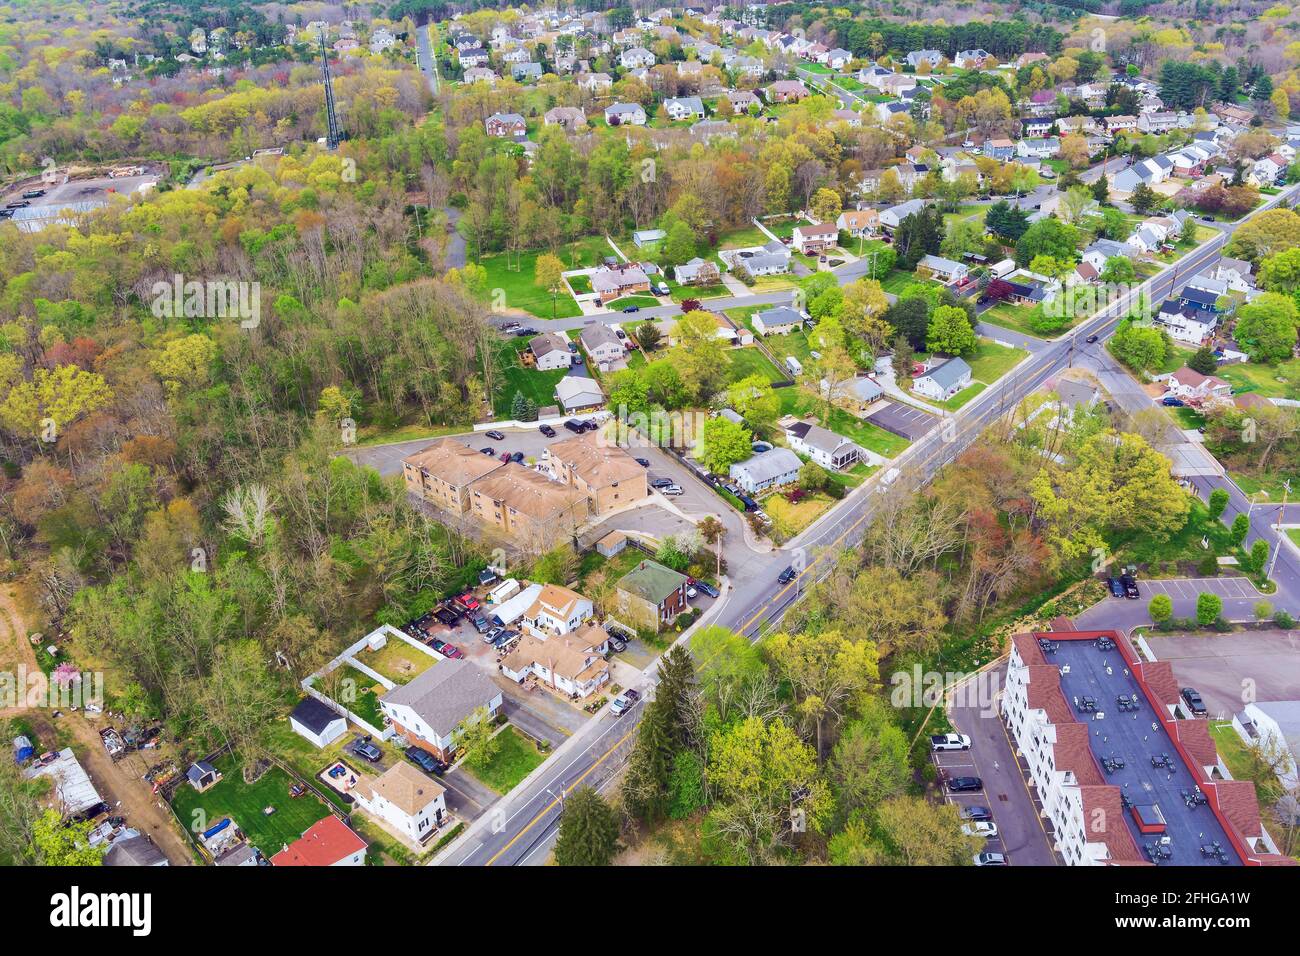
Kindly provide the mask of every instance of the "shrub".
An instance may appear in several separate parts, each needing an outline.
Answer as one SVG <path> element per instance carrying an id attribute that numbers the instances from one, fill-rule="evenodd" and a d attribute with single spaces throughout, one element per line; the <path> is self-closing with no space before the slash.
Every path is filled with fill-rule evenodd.
<path id="1" fill-rule="evenodd" d="M 1295 626 L 1295 620 L 1286 610 L 1278 610 L 1273 617 L 1274 623 L 1280 628 L 1289 630 Z"/>
<path id="2" fill-rule="evenodd" d="M 1196 609 L 1196 620 L 1202 626 L 1208 626 L 1214 623 L 1219 617 L 1222 611 L 1222 599 L 1216 594 L 1209 592 L 1204 592 L 1198 595 Z"/>
<path id="3" fill-rule="evenodd" d="M 1258 539 L 1252 546 L 1250 550 L 1250 564 L 1253 571 L 1260 574 L 1264 573 L 1267 566 L 1270 550 L 1269 543 L 1263 539 Z"/>
<path id="4" fill-rule="evenodd" d="M 1203 577 L 1211 577 L 1216 576 L 1219 572 L 1219 567 L 1216 555 L 1212 553 L 1207 553 L 1200 561 L 1197 566 L 1197 574 Z"/>
<path id="5" fill-rule="evenodd" d="M 1150 601 L 1148 607 L 1149 614 L 1154 622 L 1161 623 L 1169 620 L 1172 616 L 1173 609 L 1172 602 L 1169 596 L 1165 594 L 1157 594 Z"/>
<path id="6" fill-rule="evenodd" d="M 1266 600 L 1261 600 L 1255 603 L 1253 610 L 1257 620 L 1263 621 L 1274 617 L 1274 610 L 1272 604 Z"/>
<path id="7" fill-rule="evenodd" d="M 1229 501 L 1229 494 L 1225 489 L 1217 488 L 1212 491 L 1209 497 L 1209 513 L 1212 518 L 1217 518 L 1222 515 Z"/>
<path id="8" fill-rule="evenodd" d="M 844 486 L 835 482 L 829 482 L 824 489 L 824 493 L 833 499 L 839 500 L 844 498 L 846 494 L 846 490 Z"/>

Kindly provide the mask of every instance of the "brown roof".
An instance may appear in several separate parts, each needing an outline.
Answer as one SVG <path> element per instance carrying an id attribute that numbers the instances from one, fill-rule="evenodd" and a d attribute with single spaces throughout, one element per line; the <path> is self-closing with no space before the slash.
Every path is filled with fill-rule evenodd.
<path id="1" fill-rule="evenodd" d="M 1110 863 L 1146 863 L 1124 822 L 1125 810 L 1122 803 L 1120 788 L 1112 785 L 1086 785 L 1079 788 L 1082 800 L 1084 819 L 1089 821 L 1086 834 L 1089 842 L 1102 842 L 1108 848 Z"/>
<path id="2" fill-rule="evenodd" d="M 1263 830 L 1255 787 L 1250 781 L 1240 780 L 1224 780 L 1205 785 L 1213 787 L 1217 795 L 1219 808 L 1223 817 L 1244 837 L 1251 838 L 1262 835 Z"/>
<path id="3" fill-rule="evenodd" d="M 1104 785 L 1104 780 L 1090 746 L 1088 725 L 1074 721 L 1067 713 L 1067 722 L 1055 721 L 1057 739 L 1054 748 L 1056 770 L 1068 770 L 1073 772 L 1077 785 Z"/>
<path id="4" fill-rule="evenodd" d="M 862 225 L 869 225 L 878 221 L 879 217 L 878 211 L 874 209 L 866 209 L 862 210 L 844 210 L 841 214 L 850 228 L 857 228 Z"/>
<path id="5" fill-rule="evenodd" d="M 511 671 L 518 672 L 536 662 L 542 664 L 554 674 L 571 680 L 584 681 L 606 666 L 603 656 L 594 649 L 609 639 L 604 629 L 594 622 L 588 622 L 569 634 L 549 637 L 543 640 L 526 634 L 503 663 Z"/>
<path id="6" fill-rule="evenodd" d="M 1175 705 L 1179 698 L 1179 685 L 1173 674 L 1172 667 L 1169 661 L 1139 662 L 1135 668 L 1136 673 L 1146 684 L 1149 689 L 1164 705 Z"/>
<path id="7" fill-rule="evenodd" d="M 475 493 L 484 495 L 532 518 L 544 520 L 554 517 L 585 500 L 585 496 L 580 492 L 565 485 L 546 478 L 531 469 L 512 464 L 483 479 L 474 488 Z"/>
<path id="8" fill-rule="evenodd" d="M 835 224 L 830 222 L 811 225 L 801 225 L 796 227 L 800 234 L 805 236 L 826 235 L 838 234 L 838 230 Z"/>
<path id="9" fill-rule="evenodd" d="M 1192 388 L 1197 388 L 1206 383 L 1212 388 L 1230 387 L 1226 381 L 1216 376 L 1207 376 L 1185 366 L 1173 373 L 1172 378 L 1185 386 Z"/>
<path id="10" fill-rule="evenodd" d="M 525 618 L 534 618 L 544 610 L 554 612 L 555 616 L 567 618 L 576 604 L 583 599 L 582 595 L 565 587 L 552 584 L 546 584 L 529 610 L 525 614 Z"/>
<path id="11" fill-rule="evenodd" d="M 1046 660 L 1039 646 L 1035 635 L 1027 633 L 1013 635 L 1012 641 L 1018 651 L 1020 658 L 1026 665 L 1045 664 Z"/>
<path id="12" fill-rule="evenodd" d="M 503 467 L 503 463 L 494 457 L 483 454 L 452 438 L 444 438 L 404 458 L 403 462 L 421 470 L 454 486 L 462 487 Z"/>
<path id="13" fill-rule="evenodd" d="M 1029 707 L 1045 711 L 1049 722 L 1059 725 L 1071 723 L 1074 719 L 1060 687 L 1060 673 L 1056 666 L 1045 664 L 1035 664 L 1027 666 L 1028 674 L 1027 700 Z"/>
<path id="14" fill-rule="evenodd" d="M 1174 722 L 1174 728 L 1178 741 L 1197 765 L 1195 769 L 1199 772 L 1201 767 L 1217 765 L 1219 761 L 1217 749 L 1209 734 L 1208 722 L 1203 720 L 1179 720 Z"/>
<path id="15" fill-rule="evenodd" d="M 361 781 L 355 788 L 362 799 L 369 800 L 378 794 L 408 814 L 413 815 L 421 811 L 445 792 L 443 787 L 420 772 L 407 762 L 396 763 L 377 779 Z"/>
<path id="16" fill-rule="evenodd" d="M 644 475 L 644 470 L 625 449 L 608 443 L 607 439 L 593 431 L 583 435 L 563 440 L 550 445 L 548 451 L 549 456 L 572 468 L 589 486 L 601 488 Z"/>

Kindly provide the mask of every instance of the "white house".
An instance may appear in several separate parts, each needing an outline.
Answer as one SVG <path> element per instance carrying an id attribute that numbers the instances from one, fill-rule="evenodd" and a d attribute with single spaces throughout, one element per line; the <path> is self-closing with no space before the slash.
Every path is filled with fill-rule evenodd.
<path id="1" fill-rule="evenodd" d="M 323 748 L 345 734 L 346 730 L 346 718 L 322 702 L 310 696 L 303 699 L 290 714 L 290 725 L 293 730 L 319 748 Z"/>
<path id="2" fill-rule="evenodd" d="M 1300 765 L 1297 760 L 1300 755 L 1300 701 L 1264 701 L 1248 703 L 1233 719 L 1233 726 L 1248 746 L 1257 746 L 1261 754 L 1266 756 L 1276 769 L 1277 776 L 1285 789 L 1293 792 L 1300 784 Z"/>
<path id="3" fill-rule="evenodd" d="M 592 601 L 575 592 L 559 585 L 545 584 L 532 605 L 524 614 L 522 620 L 524 630 L 536 637 L 544 639 L 551 636 L 567 634 L 575 630 L 593 616 L 594 610 Z"/>
<path id="4" fill-rule="evenodd" d="M 970 384 L 972 373 L 970 366 L 960 357 L 954 357 L 928 370 L 913 381 L 913 390 L 919 394 L 937 401 L 945 401 L 956 395 Z"/>
<path id="5" fill-rule="evenodd" d="M 1171 374 L 1167 381 L 1168 392 L 1181 400 L 1199 403 L 1216 399 L 1231 400 L 1231 385 L 1226 381 L 1213 375 L 1207 376 L 1185 366 Z"/>
<path id="6" fill-rule="evenodd" d="M 846 438 L 812 423 L 799 421 L 784 428 L 787 440 L 794 451 L 807 456 L 823 467 L 836 471 L 840 471 L 852 466 L 863 458 L 863 450 L 853 442 Z"/>
<path id="7" fill-rule="evenodd" d="M 947 258 L 927 254 L 918 262 L 918 267 L 926 269 L 938 280 L 946 284 L 951 284 L 959 282 L 967 278 L 969 274 L 969 269 L 966 265 Z"/>
<path id="8" fill-rule="evenodd" d="M 557 402 L 565 413 L 583 412 L 598 408 L 604 404 L 605 398 L 599 386 L 593 379 L 583 376 L 567 375 L 559 381 L 555 387 L 554 392 Z"/>
<path id="9" fill-rule="evenodd" d="M 806 255 L 815 255 L 835 245 L 838 239 L 838 229 L 834 223 L 823 223 L 811 225 L 802 225 L 796 226 L 793 232 L 792 244 L 799 253 Z"/>
<path id="10" fill-rule="evenodd" d="M 705 114 L 703 102 L 698 96 L 665 99 L 663 103 L 664 110 L 670 119 L 677 121 L 703 118 Z"/>
<path id="11" fill-rule="evenodd" d="M 803 463 L 792 450 L 777 446 L 730 466 L 729 475 L 743 490 L 752 495 L 768 489 L 796 481 Z"/>
<path id="12" fill-rule="evenodd" d="M 1186 344 L 1199 347 L 1215 330 L 1219 323 L 1219 314 L 1211 310 L 1203 310 L 1183 305 L 1177 300 L 1167 300 L 1161 307 L 1154 321 L 1163 326 L 1173 340 Z"/>
<path id="13" fill-rule="evenodd" d="M 536 369 L 543 371 L 566 369 L 571 366 L 572 354 L 568 348 L 569 340 L 559 332 L 547 332 L 534 337 L 529 343 L 529 349 L 534 357 Z"/>
<path id="14" fill-rule="evenodd" d="M 424 844 L 442 825 L 447 815 L 444 787 L 419 771 L 411 763 L 395 762 L 387 771 L 377 778 L 365 778 L 352 789 L 351 794 L 363 810 L 386 823 L 403 836 L 418 844 Z"/>
<path id="15" fill-rule="evenodd" d="M 620 66 L 628 70 L 647 68 L 654 65 L 656 61 L 655 55 L 643 47 L 633 47 L 620 54 Z"/>
<path id="16" fill-rule="evenodd" d="M 765 245 L 718 251 L 718 257 L 732 270 L 743 268 L 755 277 L 769 275 L 784 274 L 789 271 L 791 254 L 788 248 L 781 242 L 774 240 Z"/>
<path id="17" fill-rule="evenodd" d="M 881 211 L 879 217 L 880 226 L 890 233 L 898 227 L 904 219 L 924 209 L 925 205 L 923 200 L 916 199 L 904 202 Z"/>
<path id="18" fill-rule="evenodd" d="M 787 334 L 800 328 L 804 320 L 804 316 L 793 308 L 786 306 L 779 306 L 753 314 L 752 323 L 755 331 L 760 335 Z"/>
<path id="19" fill-rule="evenodd" d="M 604 112 L 606 123 L 611 126 L 627 125 L 644 126 L 647 120 L 646 113 L 640 104 L 634 103 L 616 103 L 606 108 Z"/>
<path id="20" fill-rule="evenodd" d="M 464 659 L 447 659 L 427 669 L 407 684 L 395 686 L 379 699 L 379 709 L 399 734 L 410 742 L 430 750 L 440 759 L 450 763 L 456 749 L 457 728 L 463 721 L 474 722 L 482 709 L 492 719 L 503 705 L 501 692 L 478 666 Z"/>
<path id="21" fill-rule="evenodd" d="M 609 635 L 600 624 L 591 620 L 571 632 L 543 639 L 527 634 L 501 663 L 501 674 L 519 683 L 531 674 L 560 692 L 585 699 L 610 680 L 610 668 L 604 656 L 608 648 Z"/>

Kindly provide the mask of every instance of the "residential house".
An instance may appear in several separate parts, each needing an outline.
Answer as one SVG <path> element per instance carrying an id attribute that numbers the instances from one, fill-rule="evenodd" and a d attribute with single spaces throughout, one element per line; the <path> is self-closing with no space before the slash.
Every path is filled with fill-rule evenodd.
<path id="1" fill-rule="evenodd" d="M 615 362 L 624 358 L 626 351 L 624 340 L 619 337 L 612 327 L 602 322 L 587 322 L 579 335 L 579 341 L 591 360 L 599 364 Z"/>
<path id="2" fill-rule="evenodd" d="M 480 82 L 486 82 L 490 85 L 494 86 L 498 78 L 497 74 L 491 69 L 484 67 L 472 67 L 463 71 L 462 82 L 469 84 Z"/>
<path id="3" fill-rule="evenodd" d="M 1231 384 L 1215 375 L 1207 376 L 1185 366 L 1170 375 L 1167 381 L 1169 393 L 1185 402 L 1199 404 L 1215 400 L 1231 400 Z"/>
<path id="4" fill-rule="evenodd" d="M 769 103 L 778 103 L 797 102 L 808 96 L 810 92 L 800 80 L 779 80 L 765 88 L 765 97 Z"/>
<path id="5" fill-rule="evenodd" d="M 683 264 L 674 267 L 674 280 L 681 285 L 714 285 L 720 282 L 720 272 L 718 266 L 713 261 L 696 257 Z"/>
<path id="6" fill-rule="evenodd" d="M 743 269 L 754 277 L 783 274 L 789 271 L 791 254 L 787 246 L 775 239 L 765 245 L 724 250 L 717 254 L 730 270 Z"/>
<path id="7" fill-rule="evenodd" d="M 924 200 L 909 200 L 881 211 L 879 215 L 879 221 L 882 228 L 885 232 L 892 235 L 904 219 L 924 209 L 925 205 Z"/>
<path id="8" fill-rule="evenodd" d="M 391 48 L 396 44 L 397 40 L 394 34 L 384 28 L 379 28 L 371 33 L 369 41 L 369 49 L 372 54 L 378 55 Z"/>
<path id="9" fill-rule="evenodd" d="M 752 495 L 762 492 L 770 488 L 792 483 L 796 481 L 803 463 L 795 453 L 789 449 L 777 446 L 756 454 L 744 461 L 731 465 L 729 475 L 743 490 Z"/>
<path id="10" fill-rule="evenodd" d="M 756 112 L 761 109 L 762 103 L 756 94 L 749 90 L 729 90 L 726 95 L 734 112 L 738 114 Z"/>
<path id="11" fill-rule="evenodd" d="M 885 391 L 873 378 L 863 375 L 835 384 L 832 394 L 832 387 L 826 379 L 822 379 L 819 384 L 819 391 L 823 398 L 830 394 L 834 403 L 857 413 L 863 413 L 883 397 Z"/>
<path id="12" fill-rule="evenodd" d="M 666 232 L 661 229 L 649 229 L 647 230 L 639 230 L 633 232 L 632 237 L 634 245 L 638 248 L 642 248 L 663 241 L 666 237 Z"/>
<path id="13" fill-rule="evenodd" d="M 615 103 L 605 109 L 604 114 L 606 122 L 609 126 L 644 126 L 647 121 L 646 113 L 639 103 Z"/>
<path id="14" fill-rule="evenodd" d="M 571 368 L 572 354 L 569 349 L 569 340 L 560 332 L 546 332 L 532 338 L 529 343 L 529 350 L 533 356 L 535 369 L 546 371 Z"/>
<path id="15" fill-rule="evenodd" d="M 983 69 L 988 61 L 992 59 L 991 54 L 982 49 L 972 49 L 958 52 L 954 60 L 955 65 L 961 69 Z"/>
<path id="16" fill-rule="evenodd" d="M 637 46 L 623 51 L 618 58 L 621 67 L 628 70 L 642 69 L 653 66 L 656 61 L 655 55 L 643 47 Z"/>
<path id="17" fill-rule="evenodd" d="M 391 723 L 398 734 L 408 742 L 429 750 L 446 763 L 453 762 L 457 748 L 456 733 L 463 722 L 468 727 L 481 718 L 493 720 L 502 706 L 502 694 L 486 673 L 475 664 L 462 658 L 444 660 L 427 669 L 406 684 L 394 686 L 379 699 L 380 710 Z"/>
<path id="18" fill-rule="evenodd" d="M 623 448 L 602 440 L 593 431 L 582 435 L 552 443 L 546 450 L 545 459 L 554 477 L 586 495 L 590 514 L 602 515 L 648 497 L 646 470 Z"/>
<path id="19" fill-rule="evenodd" d="M 813 423 L 797 421 L 785 428 L 785 434 L 792 450 L 808 457 L 823 467 L 835 471 L 841 471 L 851 467 L 864 457 L 862 448 L 850 440 Z"/>
<path id="20" fill-rule="evenodd" d="M 1015 66 L 1017 70 L 1034 63 L 1045 63 L 1049 58 L 1046 53 L 1038 52 L 1025 52 L 1020 55 L 1015 62 Z"/>
<path id="21" fill-rule="evenodd" d="M 1046 117 L 1028 118 L 1021 120 L 1022 137 L 1032 139 L 1046 137 L 1055 123 L 1055 116 L 1044 116 Z"/>
<path id="22" fill-rule="evenodd" d="M 1252 265 L 1248 261 L 1224 256 L 1220 259 L 1215 269 L 1214 277 L 1224 282 L 1228 290 L 1248 294 L 1254 291 L 1256 286 L 1252 271 Z"/>
<path id="23" fill-rule="evenodd" d="M 1241 737 L 1247 747 L 1261 754 L 1267 754 L 1284 792 L 1295 793 L 1300 784 L 1300 700 L 1252 701 L 1245 704 L 1243 710 L 1234 715 L 1232 725 Z"/>
<path id="24" fill-rule="evenodd" d="M 102 859 L 102 864 L 109 867 L 125 866 L 157 867 L 170 865 L 166 857 L 149 836 L 138 833 L 134 836 L 121 836 L 113 840 Z M 137 831 L 125 831 L 130 834 Z"/>
<path id="25" fill-rule="evenodd" d="M 893 71 L 877 65 L 873 64 L 862 68 L 857 72 L 857 81 L 872 87 L 879 91 L 883 92 L 882 84 L 885 78 L 893 75 Z"/>
<path id="26" fill-rule="evenodd" d="M 954 357 L 932 367 L 913 380 L 913 391 L 925 397 L 942 402 L 952 398 L 971 383 L 972 369 L 962 358 Z"/>
<path id="27" fill-rule="evenodd" d="M 1096 240 L 1084 249 L 1081 255 L 1081 260 L 1091 265 L 1099 274 L 1104 270 L 1106 262 L 1112 258 L 1121 256 L 1127 258 L 1132 259 L 1135 254 L 1135 248 L 1125 243 L 1103 238 Z"/>
<path id="28" fill-rule="evenodd" d="M 576 490 L 549 479 L 531 468 L 512 463 L 474 483 L 470 490 L 471 514 L 480 522 L 501 532 L 527 550 L 544 551 L 571 537 L 588 520 L 589 512 L 586 496 Z M 560 384 L 571 381 L 594 383 L 591 379 L 566 376 Z"/>
<path id="29" fill-rule="evenodd" d="M 1248 177 L 1258 186 L 1272 186 L 1280 176 L 1285 173 L 1289 165 L 1286 159 L 1278 153 L 1274 152 L 1255 161 Z"/>
<path id="30" fill-rule="evenodd" d="M 1104 119 L 1106 131 L 1112 136 L 1124 132 L 1137 129 L 1139 124 L 1138 117 L 1126 114 L 1109 116 Z"/>
<path id="31" fill-rule="evenodd" d="M 526 84 L 540 80 L 543 74 L 543 69 L 540 63 L 532 62 L 510 63 L 510 72 L 513 79 L 522 84 Z"/>
<path id="32" fill-rule="evenodd" d="M 862 122 L 860 115 L 852 109 L 837 109 L 832 112 L 833 121 L 846 123 L 851 128 L 861 128 Z"/>
<path id="33" fill-rule="evenodd" d="M 821 223 L 813 225 L 802 225 L 796 226 L 793 232 L 792 245 L 799 253 L 806 255 L 817 255 L 827 249 L 835 246 L 838 240 L 838 229 L 834 223 Z"/>
<path id="34" fill-rule="evenodd" d="M 578 74 L 576 81 L 579 87 L 593 94 L 598 94 L 606 92 L 612 87 L 613 80 L 609 74 L 601 72 L 587 72 Z"/>
<path id="35" fill-rule="evenodd" d="M 710 119 L 694 123 L 689 129 L 689 133 L 692 138 L 707 144 L 717 138 L 735 138 L 737 134 L 736 128 L 732 124 L 725 120 Z"/>
<path id="36" fill-rule="evenodd" d="M 905 74 L 892 73 L 878 81 L 878 85 L 882 93 L 901 97 L 919 87 L 915 77 Z"/>
<path id="37" fill-rule="evenodd" d="M 624 263 L 616 265 L 604 267 L 596 271 L 591 277 L 591 284 L 602 305 L 606 304 L 621 297 L 650 291 L 650 281 L 642 266 L 629 263 Z"/>
<path id="38" fill-rule="evenodd" d="M 1200 347 L 1219 325 L 1219 314 L 1212 309 L 1203 310 L 1180 299 L 1171 299 L 1163 302 L 1154 320 L 1166 330 L 1172 339 L 1180 343 Z"/>
<path id="39" fill-rule="evenodd" d="M 484 455 L 453 438 L 442 438 L 402 460 L 404 481 L 408 492 L 455 515 L 462 515 L 470 510 L 472 500 L 469 489 L 474 482 L 504 467 L 504 463 L 492 456 Z"/>
<path id="40" fill-rule="evenodd" d="M 923 62 L 933 71 L 939 67 L 944 61 L 944 57 L 940 50 L 925 49 L 908 52 L 905 58 L 908 65 L 916 70 Z"/>
<path id="41" fill-rule="evenodd" d="M 652 560 L 644 560 L 616 583 L 616 596 L 619 618 L 634 626 L 657 630 L 660 626 L 670 623 L 688 607 L 686 592 L 688 582 L 686 576 Z"/>
<path id="42" fill-rule="evenodd" d="M 946 284 L 954 284 L 965 280 L 969 274 L 969 269 L 966 265 L 947 258 L 926 254 L 918 263 L 918 268 L 923 268 L 929 271 L 933 277 Z"/>
<path id="43" fill-rule="evenodd" d="M 799 312 L 788 306 L 779 306 L 755 313 L 751 319 L 755 332 L 760 335 L 765 336 L 776 334 L 788 334 L 801 328 L 805 317 Z"/>
<path id="44" fill-rule="evenodd" d="M 588 126 L 585 112 L 578 107 L 558 106 L 547 111 L 544 115 L 544 125 L 549 126 L 559 126 L 567 132 L 573 133 L 584 129 Z"/>
<path id="45" fill-rule="evenodd" d="M 1111 188 L 1122 193 L 1130 193 L 1140 185 L 1154 186 L 1162 182 L 1167 178 L 1168 171 L 1152 158 L 1137 161 L 1128 167 L 1115 174 L 1111 174 Z"/>
<path id="46" fill-rule="evenodd" d="M 605 397 L 598 384 L 594 379 L 584 376 L 567 375 L 556 384 L 554 393 L 558 406 L 567 414 L 584 413 L 598 409 L 604 405 Z"/>
<path id="47" fill-rule="evenodd" d="M 849 209 L 843 211 L 836 221 L 837 230 L 845 233 L 854 238 L 873 236 L 879 231 L 880 223 L 878 211 L 872 208 L 858 210 Z"/>
<path id="48" fill-rule="evenodd" d="M 683 60 L 677 62 L 676 67 L 678 75 L 684 78 L 693 79 L 698 79 L 702 74 L 704 64 L 698 60 Z"/>
<path id="49" fill-rule="evenodd" d="M 371 815 L 387 824 L 399 834 L 417 844 L 426 844 L 443 824 L 448 814 L 443 786 L 418 770 L 410 762 L 398 761 L 377 778 L 365 777 L 349 792 L 359 807 Z"/>
<path id="50" fill-rule="evenodd" d="M 703 101 L 697 96 L 664 99 L 663 108 L 667 116 L 674 121 L 680 121 L 696 119 L 702 119 L 705 114 Z"/>
<path id="51" fill-rule="evenodd" d="M 490 63 L 490 53 L 481 47 L 473 47 L 458 51 L 457 58 L 462 68 L 485 67 Z"/>
<path id="52" fill-rule="evenodd" d="M 508 678 L 521 683 L 530 673 L 557 691 L 580 699 L 588 697 L 610 680 L 609 665 L 605 659 L 609 638 L 605 629 L 593 620 L 567 632 L 542 636 L 526 634 L 501 663 L 501 672 Z"/>
<path id="53" fill-rule="evenodd" d="M 299 839 L 271 857 L 270 861 L 273 866 L 305 866 L 318 867 L 341 866 L 364 866 L 367 844 L 338 818 L 330 814 L 308 828 Z"/>
<path id="54" fill-rule="evenodd" d="M 298 703 L 289 716 L 291 728 L 318 748 L 324 748 L 345 734 L 347 723 L 345 717 L 323 702 L 313 697 L 308 696 Z"/>
<path id="55" fill-rule="evenodd" d="M 526 135 L 526 121 L 522 115 L 515 113 L 494 113 L 485 120 L 485 128 L 488 135 L 498 137 L 521 137 Z"/>
<path id="56" fill-rule="evenodd" d="M 887 101 L 875 104 L 876 118 L 880 124 L 888 125 L 891 120 L 897 117 L 910 115 L 910 104 L 902 101 Z"/>
<path id="57" fill-rule="evenodd" d="M 1179 118 L 1180 114 L 1170 111 L 1154 111 L 1141 114 L 1137 119 L 1137 127 L 1141 132 L 1158 135 L 1165 133 L 1182 125 Z"/>
<path id="58" fill-rule="evenodd" d="M 820 61 L 832 69 L 837 71 L 842 70 L 847 67 L 854 57 L 850 51 L 840 48 L 835 48 L 828 51 Z"/>
<path id="59" fill-rule="evenodd" d="M 1060 139 L 1048 137 L 1046 138 L 1028 138 L 1020 140 L 1016 145 L 1016 155 L 1027 158 L 1047 159 L 1054 157 L 1059 153 L 1060 145 Z"/>
<path id="60" fill-rule="evenodd" d="M 551 584 L 545 584 L 533 604 L 523 615 L 522 622 L 524 630 L 536 637 L 544 639 L 551 636 L 567 634 L 575 630 L 592 617 L 594 610 L 593 602 L 567 587 Z"/>

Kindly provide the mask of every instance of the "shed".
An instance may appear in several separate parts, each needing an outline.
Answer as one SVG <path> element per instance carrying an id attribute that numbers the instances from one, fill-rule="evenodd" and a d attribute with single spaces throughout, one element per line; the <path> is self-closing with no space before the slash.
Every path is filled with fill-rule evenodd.
<path id="1" fill-rule="evenodd" d="M 323 748 L 343 735 L 346 731 L 346 719 L 320 700 L 309 696 L 300 701 L 291 713 L 289 718 L 292 729 L 319 748 Z"/>
<path id="2" fill-rule="evenodd" d="M 212 765 L 206 761 L 200 760 L 191 765 L 186 774 L 187 780 L 196 791 L 201 793 L 214 786 L 220 781 L 222 774 Z"/>

